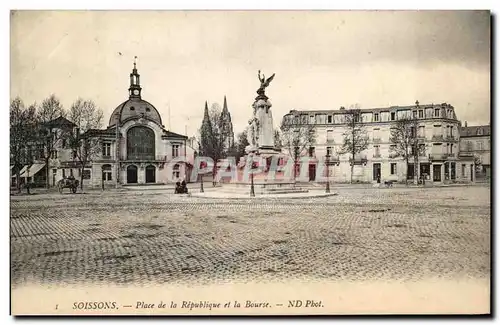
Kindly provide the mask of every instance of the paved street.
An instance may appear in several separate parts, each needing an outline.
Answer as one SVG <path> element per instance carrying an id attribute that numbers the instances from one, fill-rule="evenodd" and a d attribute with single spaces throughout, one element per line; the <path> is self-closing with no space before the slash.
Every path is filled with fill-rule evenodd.
<path id="1" fill-rule="evenodd" d="M 215 200 L 177 196 L 165 191 L 90 192 L 86 194 L 51 193 L 11 197 L 11 265 L 13 286 L 29 282 L 46 283 L 111 282 L 116 284 L 177 283 L 205 283 L 239 281 L 277 280 L 285 277 L 309 281 L 327 278 L 348 280 L 381 279 L 417 280 L 427 277 L 461 277 L 484 278 L 490 275 L 490 188 L 486 186 L 440 188 L 398 188 L 388 189 L 354 188 L 336 189 L 339 196 L 296 200 Z"/>

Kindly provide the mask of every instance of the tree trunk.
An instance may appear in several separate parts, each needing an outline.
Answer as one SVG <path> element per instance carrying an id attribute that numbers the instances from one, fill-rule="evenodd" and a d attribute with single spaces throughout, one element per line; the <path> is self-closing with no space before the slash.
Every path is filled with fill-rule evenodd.
<path id="1" fill-rule="evenodd" d="M 408 177 L 409 163 L 409 159 L 407 154 L 406 161 L 406 170 L 405 185 L 408 186 Z"/>
<path id="2" fill-rule="evenodd" d="M 354 158 L 351 164 L 350 180 L 350 184 L 354 183 L 353 182 L 353 178 L 354 162 Z"/>
<path id="3" fill-rule="evenodd" d="M 80 171 L 80 188 L 83 192 L 83 188 L 84 172 L 84 166 L 85 166 L 83 163 Z"/>
<path id="4" fill-rule="evenodd" d="M 20 175 L 20 170 L 21 169 L 17 168 L 16 175 L 16 184 L 17 192 L 20 193 L 21 193 L 20 178 L 21 180 Z"/>
<path id="5" fill-rule="evenodd" d="M 45 158 L 45 166 L 46 172 L 45 170 L 46 182 L 46 188 L 49 189 L 50 187 L 50 180 L 49 161 L 49 157 Z M 34 178 L 34 174 L 32 177 Z"/>

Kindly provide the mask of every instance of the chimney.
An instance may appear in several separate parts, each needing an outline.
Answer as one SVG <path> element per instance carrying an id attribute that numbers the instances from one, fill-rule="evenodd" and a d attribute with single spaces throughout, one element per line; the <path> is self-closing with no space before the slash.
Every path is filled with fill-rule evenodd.
<path id="1" fill-rule="evenodd" d="M 467 121 L 464 122 L 464 127 L 467 127 Z"/>

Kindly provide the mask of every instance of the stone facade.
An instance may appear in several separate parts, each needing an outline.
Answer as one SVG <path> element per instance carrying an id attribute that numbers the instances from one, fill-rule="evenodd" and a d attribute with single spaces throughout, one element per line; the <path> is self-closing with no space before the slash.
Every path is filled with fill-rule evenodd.
<path id="1" fill-rule="evenodd" d="M 489 179 L 491 176 L 491 159 L 490 155 L 491 145 L 490 141 L 491 135 L 491 129 L 489 125 L 477 126 L 468 126 L 466 121 L 464 126 L 460 128 L 460 152 L 468 156 L 474 157 L 476 164 L 477 162 L 476 171 L 476 175 L 478 179 Z"/>
<path id="2" fill-rule="evenodd" d="M 88 130 L 86 135 L 98 138 L 100 147 L 99 154 L 93 157 L 90 163 L 85 167 L 83 185 L 93 187 L 102 187 L 144 184 L 166 184 L 189 179 L 190 167 L 193 159 L 192 155 L 176 164 L 170 162 L 177 157 L 186 157 L 186 148 L 187 136 L 174 133 L 166 130 L 162 123 L 161 116 L 154 106 L 141 98 L 140 78 L 134 62 L 134 67 L 130 76 L 129 99 L 120 104 L 111 114 L 107 128 L 96 130 Z M 60 139 L 56 144 L 49 161 L 49 185 L 53 186 L 62 178 L 72 176 L 80 180 L 81 172 L 81 166 L 64 139 Z M 38 155 L 35 150 L 34 163 L 30 168 L 36 175 L 27 173 L 27 166 L 20 176 L 26 178 L 30 182 L 36 182 L 43 186 L 45 182 L 45 164 L 42 158 L 43 154 Z M 74 124 L 61 117 L 64 128 L 74 128 Z M 44 166 L 40 170 L 39 165 Z M 12 181 L 15 175 L 11 175 Z"/>
<path id="3" fill-rule="evenodd" d="M 414 169 L 414 157 L 410 158 L 410 171 L 406 167 L 406 162 L 400 157 L 395 157 L 391 149 L 391 129 L 399 118 L 410 116 L 417 118 L 417 135 L 422 143 L 422 152 L 418 160 L 420 175 L 424 175 L 426 182 L 470 182 L 475 180 L 474 171 L 474 162 L 472 158 L 461 154 L 459 145 L 460 137 L 460 123 L 456 116 L 453 106 L 445 103 L 422 105 L 417 102 L 412 106 L 398 106 L 383 108 L 361 109 L 361 124 L 369 138 L 369 147 L 354 159 L 353 182 L 376 182 L 379 174 L 382 183 L 387 180 L 404 182 L 408 174 L 410 180 L 415 180 Z M 284 121 L 289 123 L 308 124 L 313 124 L 316 132 L 316 142 L 304 155 L 308 155 L 314 159 L 324 161 L 328 151 L 330 155 L 329 179 L 333 182 L 350 182 L 351 163 L 349 154 L 338 154 L 343 142 L 343 134 L 346 130 L 344 119 L 345 112 L 342 108 L 338 110 L 329 110 L 303 111 L 293 110 L 284 116 Z M 312 165 L 309 171 L 310 176 L 315 173 L 316 166 Z"/>

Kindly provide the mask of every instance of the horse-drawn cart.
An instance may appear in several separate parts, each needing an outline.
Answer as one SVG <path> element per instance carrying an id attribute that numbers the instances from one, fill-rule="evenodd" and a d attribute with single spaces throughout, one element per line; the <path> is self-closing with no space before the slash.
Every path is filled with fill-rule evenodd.
<path id="1" fill-rule="evenodd" d="M 62 179 L 57 182 L 57 187 L 60 193 L 62 194 L 64 188 L 69 188 L 72 193 L 76 193 L 77 189 L 79 185 L 79 181 L 77 179 L 71 178 L 64 178 L 66 179 Z"/>

